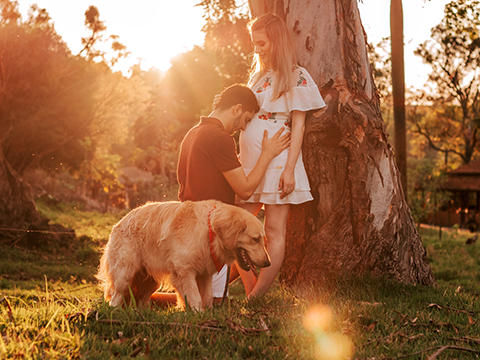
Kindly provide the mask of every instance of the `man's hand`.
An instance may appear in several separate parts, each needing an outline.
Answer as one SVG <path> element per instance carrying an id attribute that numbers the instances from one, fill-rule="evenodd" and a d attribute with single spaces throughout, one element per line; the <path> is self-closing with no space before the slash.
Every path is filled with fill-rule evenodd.
<path id="1" fill-rule="evenodd" d="M 262 152 L 264 153 L 272 159 L 281 153 L 281 152 L 289 147 L 291 134 L 288 132 L 282 136 L 282 132 L 283 133 L 285 129 L 284 127 L 277 131 L 277 132 L 272 138 L 268 139 L 268 131 L 264 130 L 262 146 Z"/>

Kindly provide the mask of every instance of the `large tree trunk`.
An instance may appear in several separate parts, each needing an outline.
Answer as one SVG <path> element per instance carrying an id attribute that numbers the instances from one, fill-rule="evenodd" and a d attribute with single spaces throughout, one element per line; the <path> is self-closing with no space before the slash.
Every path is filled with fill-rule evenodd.
<path id="1" fill-rule="evenodd" d="M 30 186 L 10 165 L 7 161 L 0 145 L 0 243 L 19 244 L 26 246 L 41 246 L 52 241 L 57 243 L 66 245 L 70 244 L 75 237 L 75 233 L 72 229 L 68 229 L 58 224 L 49 225 L 49 220 L 41 217 L 35 205 L 33 192 Z"/>
<path id="2" fill-rule="evenodd" d="M 303 151 L 305 163 L 315 201 L 291 208 L 287 230 L 287 244 L 285 260 L 281 273 L 281 280 L 287 285 L 305 286 L 322 284 L 341 274 L 372 274 L 376 276 L 385 276 L 409 283 L 435 284 L 435 280 L 426 258 L 426 253 L 405 200 L 393 152 L 386 135 L 380 109 L 379 97 L 373 81 L 367 56 L 365 36 L 358 10 L 356 0 L 249 0 L 252 17 L 267 12 L 275 12 L 283 17 L 291 30 L 300 64 L 308 70 L 315 80 L 327 104 L 326 108 L 308 114 Z"/>
<path id="3" fill-rule="evenodd" d="M 2 149 L 0 145 L 0 225 L 2 228 L 7 227 L 16 227 L 39 222 L 41 218 L 34 203 L 33 193 L 30 185 L 21 178 L 8 163 L 3 154 Z"/>

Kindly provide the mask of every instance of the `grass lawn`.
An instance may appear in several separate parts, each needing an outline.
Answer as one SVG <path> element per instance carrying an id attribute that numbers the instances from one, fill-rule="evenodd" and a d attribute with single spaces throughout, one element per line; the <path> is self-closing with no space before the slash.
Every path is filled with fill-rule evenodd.
<path id="1" fill-rule="evenodd" d="M 103 302 L 94 278 L 101 246 L 105 243 L 111 227 L 123 214 L 109 215 L 85 212 L 68 205 L 53 209 L 40 204 L 39 209 L 54 222 L 76 229 L 77 235 L 86 235 L 77 243 L 53 249 L 29 249 L 0 246 L 0 358 L 33 359 L 117 359 L 138 357 L 157 359 L 312 359 L 480 359 L 480 276 L 479 272 L 480 244 L 464 245 L 470 233 L 460 230 L 443 228 L 441 240 L 438 229 L 425 227 L 419 229 L 439 287 L 412 286 L 381 279 L 359 278 L 341 279 L 331 291 L 317 289 L 302 298 L 276 284 L 266 297 L 245 302 L 241 282 L 232 284 L 230 301 L 201 313 L 179 311 L 172 307 L 165 309 L 113 309 Z"/>

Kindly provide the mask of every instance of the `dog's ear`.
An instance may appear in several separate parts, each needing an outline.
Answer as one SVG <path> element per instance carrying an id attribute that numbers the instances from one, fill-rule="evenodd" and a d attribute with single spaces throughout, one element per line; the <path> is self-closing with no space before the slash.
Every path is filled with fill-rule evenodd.
<path id="1" fill-rule="evenodd" d="M 222 241 L 224 246 L 227 250 L 231 250 L 235 247 L 237 239 L 240 233 L 246 229 L 246 223 L 242 217 L 234 211 L 228 207 L 222 207 L 216 209 L 212 217 L 212 226 L 214 231 Z"/>

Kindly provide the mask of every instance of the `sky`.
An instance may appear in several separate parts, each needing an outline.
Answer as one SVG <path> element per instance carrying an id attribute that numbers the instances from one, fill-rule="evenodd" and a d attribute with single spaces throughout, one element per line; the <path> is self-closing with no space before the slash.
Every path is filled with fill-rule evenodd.
<path id="1" fill-rule="evenodd" d="M 405 47 L 404 51 L 405 65 L 405 82 L 407 87 L 421 88 L 426 82 L 428 77 L 429 67 L 423 63 L 421 58 L 413 54 L 419 45 L 425 42 L 431 35 L 431 28 L 439 24 L 444 16 L 444 10 L 445 6 L 451 0 L 402 0 L 403 5 L 404 25 L 404 39 Z M 367 35 L 367 41 L 375 45 L 383 38 L 390 36 L 390 0 L 363 0 L 363 3 L 359 3 L 359 8 L 363 25 Z"/>
<path id="2" fill-rule="evenodd" d="M 204 38 L 201 28 L 204 24 L 202 8 L 194 6 L 201 0 L 121 0 L 18 0 L 21 12 L 25 17 L 31 4 L 35 3 L 49 12 L 57 30 L 75 55 L 82 49 L 81 38 L 88 35 L 84 22 L 84 14 L 90 5 L 94 5 L 99 9 L 100 19 L 104 21 L 109 35 L 114 34 L 119 36 L 119 41 L 125 45 L 132 54 L 129 60 L 123 62 L 121 70 L 126 74 L 129 67 L 140 62 L 142 69 L 146 70 L 152 67 L 165 71 L 169 68 L 171 57 L 191 49 L 195 45 L 202 45 Z M 403 0 L 405 48 L 405 70 L 406 86 L 420 88 L 425 84 L 429 68 L 413 52 L 419 45 L 429 38 L 431 28 L 439 23 L 443 17 L 444 6 L 450 0 Z M 390 0 L 363 0 L 359 5 L 362 22 L 368 37 L 368 43 L 377 44 L 381 39 L 390 35 Z"/>

